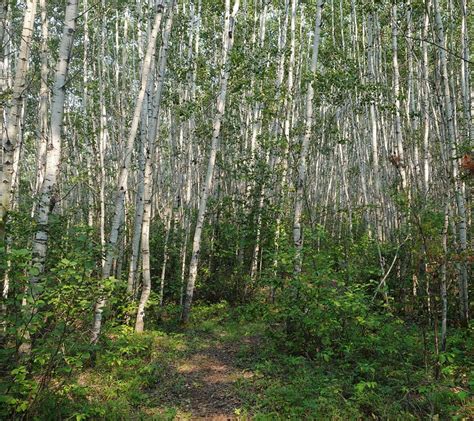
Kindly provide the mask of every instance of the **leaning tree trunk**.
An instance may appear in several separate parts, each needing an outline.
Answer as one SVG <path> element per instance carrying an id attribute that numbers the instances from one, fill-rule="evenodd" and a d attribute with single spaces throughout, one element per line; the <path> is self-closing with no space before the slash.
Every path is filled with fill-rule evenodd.
<path id="1" fill-rule="evenodd" d="M 161 99 L 164 83 L 169 39 L 172 27 L 174 2 L 170 4 L 169 15 L 166 24 L 163 36 L 163 45 L 160 52 L 160 60 L 158 68 L 158 75 L 156 88 L 153 101 L 153 115 L 148 134 L 148 142 L 146 148 L 145 168 L 144 177 L 144 201 L 143 220 L 141 244 L 142 250 L 142 274 L 143 284 L 137 312 L 135 328 L 135 332 L 142 332 L 144 328 L 145 309 L 151 292 L 150 243 L 149 238 L 152 208 L 152 185 L 153 181 L 152 162 L 152 157 L 155 140 L 159 129 L 159 123 Z"/>
<path id="2" fill-rule="evenodd" d="M 223 31 L 222 65 L 220 83 L 220 90 L 217 102 L 217 112 L 214 119 L 213 126 L 213 135 L 205 182 L 202 190 L 193 241 L 193 245 L 186 292 L 181 319 L 183 323 L 188 323 L 197 275 L 201 237 L 209 192 L 212 186 L 214 169 L 219 141 L 221 123 L 224 115 L 227 90 L 227 86 L 229 75 L 228 60 L 228 56 L 232 48 L 234 37 L 234 28 L 235 16 L 238 10 L 240 0 L 236 0 L 232 14 L 230 12 L 230 0 L 226 0 L 225 5 L 225 19 Z"/>
<path id="3" fill-rule="evenodd" d="M 153 58 L 155 53 L 156 42 L 162 18 L 164 7 L 162 3 L 158 3 L 157 9 L 142 68 L 141 81 L 141 85 L 136 102 L 130 130 L 124 152 L 125 156 L 120 168 L 113 220 L 105 259 L 102 270 L 102 279 L 106 279 L 110 277 L 118 243 L 120 229 L 122 224 L 125 207 L 125 197 L 128 186 L 128 175 L 131 161 L 131 157 L 139 124 Z M 94 311 L 94 318 L 91 339 L 91 343 L 96 343 L 100 334 L 102 323 L 102 317 L 103 309 L 106 303 L 105 297 L 101 296 L 96 303 Z"/>
<path id="4" fill-rule="evenodd" d="M 48 224 L 49 216 L 58 200 L 57 181 L 59 173 L 62 141 L 62 132 L 66 86 L 75 30 L 78 7 L 78 0 L 69 0 L 66 7 L 64 28 L 59 50 L 59 55 L 52 94 L 51 111 L 51 134 L 48 144 L 44 176 L 40 193 L 40 198 L 37 211 L 37 230 L 32 244 L 33 258 L 33 264 L 37 268 L 36 273 L 30 278 L 32 296 L 36 294 L 38 279 L 38 275 L 43 272 L 46 257 L 48 237 Z"/>

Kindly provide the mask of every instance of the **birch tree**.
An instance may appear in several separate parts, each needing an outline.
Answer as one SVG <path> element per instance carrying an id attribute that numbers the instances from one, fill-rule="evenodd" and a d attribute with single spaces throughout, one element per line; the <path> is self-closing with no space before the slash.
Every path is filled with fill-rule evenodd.
<path id="1" fill-rule="evenodd" d="M 142 235 L 141 241 L 142 247 L 142 258 L 143 280 L 142 290 L 138 307 L 135 328 L 135 332 L 143 332 L 144 326 L 145 308 L 147 304 L 151 290 L 150 257 L 150 243 L 149 238 L 152 207 L 151 208 L 152 200 L 151 199 L 153 178 L 152 175 L 152 155 L 154 151 L 154 145 L 159 128 L 159 123 L 162 91 L 165 77 L 166 66 L 169 40 L 173 23 L 174 1 L 170 5 L 168 18 L 164 30 L 163 39 L 163 43 L 160 54 L 156 89 L 153 100 L 153 117 L 148 134 L 148 141 L 146 146 L 143 196 L 144 200 Z"/>
<path id="2" fill-rule="evenodd" d="M 40 0 L 41 24 L 41 71 L 39 115 L 39 133 L 37 143 L 37 155 L 36 159 L 37 175 L 35 189 L 35 194 L 38 195 L 44 179 L 46 153 L 47 147 L 49 126 L 48 117 L 49 99 L 50 99 L 48 83 L 49 69 L 48 51 L 49 25 L 45 0 Z M 35 213 L 36 203 L 34 203 L 32 214 L 34 217 Z"/>
<path id="3" fill-rule="evenodd" d="M 307 90 L 305 102 L 305 129 L 301 144 L 301 149 L 299 157 L 294 210 L 293 229 L 293 241 L 295 249 L 295 274 L 299 275 L 302 269 L 303 232 L 301 218 L 302 220 L 304 197 L 304 190 L 306 178 L 307 165 L 306 163 L 309 145 L 312 135 L 314 90 L 313 81 L 309 80 L 307 84 Z M 312 54 L 310 70 L 312 77 L 316 74 L 320 41 L 323 1 L 318 0 L 316 7 L 316 14 L 312 50 Z"/>
<path id="4" fill-rule="evenodd" d="M 438 0 L 433 0 L 433 6 L 435 14 L 436 32 L 438 48 L 438 52 L 440 60 L 444 100 L 444 109 L 445 139 L 452 164 L 452 171 L 454 194 L 457 207 L 458 217 L 457 229 L 459 238 L 459 246 L 461 255 L 465 255 L 467 248 L 467 232 L 465 202 L 462 185 L 459 177 L 457 144 L 454 123 L 454 118 L 448 68 L 446 41 L 442 19 L 440 6 Z M 467 325 L 469 318 L 468 281 L 468 273 L 465 260 L 460 264 L 459 285 L 460 314 L 463 324 Z"/>
<path id="5" fill-rule="evenodd" d="M 40 198 L 37 211 L 37 229 L 33 241 L 33 263 L 40 275 L 44 270 L 48 240 L 48 223 L 50 214 L 60 200 L 57 187 L 61 159 L 63 119 L 66 94 L 67 80 L 72 52 L 73 42 L 78 11 L 78 0 L 69 0 L 66 7 L 63 32 L 59 48 L 59 55 L 56 68 L 51 103 L 50 137 L 48 141 L 44 175 L 40 193 Z M 39 278 L 34 273 L 31 279 L 31 292 L 35 297 Z"/>
<path id="6" fill-rule="evenodd" d="M 20 45 L 15 72 L 11 104 L 8 108 L 8 118 L 5 133 L 2 133 L 2 158 L 0 170 L 0 244 L 4 245 L 5 237 L 5 227 L 8 210 L 10 209 L 11 202 L 14 166 L 15 164 L 14 159 L 20 143 L 20 127 L 23 102 L 27 87 L 27 75 L 30 61 L 29 58 L 33 33 L 34 20 L 36 12 L 37 0 L 29 0 L 25 11 Z M 0 10 L 5 11 L 4 6 Z"/>
<path id="7" fill-rule="evenodd" d="M 228 81 L 229 75 L 228 60 L 234 41 L 235 19 L 240 5 L 240 1 L 236 0 L 231 14 L 230 9 L 230 0 L 226 0 L 224 22 L 222 37 L 222 46 L 221 69 L 219 93 L 216 106 L 217 110 L 213 123 L 213 130 L 206 176 L 204 185 L 202 188 L 193 240 L 193 244 L 185 297 L 181 319 L 183 323 L 187 323 L 189 319 L 197 274 L 202 231 L 207 204 L 208 196 L 212 186 L 214 171 L 222 121 L 224 115 Z"/>
<path id="8" fill-rule="evenodd" d="M 156 5 L 156 12 L 142 67 L 140 89 L 136 100 L 134 112 L 130 128 L 125 147 L 123 161 L 120 168 L 115 202 L 115 206 L 110 234 L 107 246 L 106 256 L 102 271 L 102 277 L 104 280 L 109 278 L 111 274 L 114 257 L 116 256 L 119 234 L 124 215 L 125 197 L 128 187 L 128 177 L 132 152 L 136 137 L 140 120 L 144 99 L 156 46 L 156 42 L 164 10 L 164 6 L 161 2 Z M 102 324 L 102 317 L 103 309 L 106 303 L 106 299 L 102 296 L 98 300 L 95 306 L 94 313 L 94 319 L 91 338 L 92 343 L 98 342 Z"/>

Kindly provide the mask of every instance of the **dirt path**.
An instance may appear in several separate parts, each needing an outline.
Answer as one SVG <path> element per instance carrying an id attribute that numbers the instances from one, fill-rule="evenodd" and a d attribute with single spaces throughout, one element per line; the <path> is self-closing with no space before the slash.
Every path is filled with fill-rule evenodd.
<path id="1" fill-rule="evenodd" d="M 239 341 L 227 342 L 217 341 L 210 338 L 206 343 L 205 347 L 189 354 L 177 363 L 176 370 L 184 379 L 184 390 L 181 405 L 185 412 L 191 414 L 191 418 L 185 417 L 177 419 L 206 420 L 222 421 L 238 419 L 235 410 L 241 407 L 241 402 L 235 391 L 235 383 L 240 379 L 252 377 L 253 373 L 238 366 L 237 355 L 242 345 L 254 346 L 255 341 L 251 338 L 243 338 Z"/>

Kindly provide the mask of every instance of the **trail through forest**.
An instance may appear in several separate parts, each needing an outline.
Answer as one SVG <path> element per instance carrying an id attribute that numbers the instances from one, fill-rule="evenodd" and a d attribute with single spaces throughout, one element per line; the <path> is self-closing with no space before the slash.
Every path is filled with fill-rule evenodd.
<path id="1" fill-rule="evenodd" d="M 66 0 L 0 1 L 0 291 L 0 420 L 130 420 L 134 421 L 215 420 L 474 420 L 474 232 L 473 228 L 474 182 L 474 7 L 466 0 L 375 1 L 335 0 Z"/>
<path id="2" fill-rule="evenodd" d="M 174 329 L 156 339 L 154 343 L 156 359 L 163 368 L 154 378 L 146 391 L 147 398 L 146 413 L 154 419 L 193 420 L 232 420 L 249 419 L 246 393 L 252 393 L 254 376 L 253 356 L 257 355 L 262 339 L 257 332 L 257 328 L 240 323 L 232 323 L 210 318 L 203 328 L 193 328 L 183 331 Z"/>
<path id="3" fill-rule="evenodd" d="M 257 338 L 249 337 L 243 337 L 236 341 L 223 341 L 223 334 L 216 336 L 207 334 L 203 339 L 203 348 L 193 352 L 176 362 L 176 371 L 182 376 L 185 387 L 181 402 L 186 413 L 192 414 L 190 419 L 213 420 L 223 420 L 236 419 L 236 412 L 243 403 L 236 392 L 235 387 L 239 380 L 252 378 L 253 372 L 240 365 L 238 361 L 238 354 L 242 346 L 257 346 Z"/>

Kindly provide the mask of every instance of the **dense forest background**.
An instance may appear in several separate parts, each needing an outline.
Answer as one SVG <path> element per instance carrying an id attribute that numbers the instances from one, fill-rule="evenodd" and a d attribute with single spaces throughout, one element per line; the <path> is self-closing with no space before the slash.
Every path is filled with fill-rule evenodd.
<path id="1" fill-rule="evenodd" d="M 0 201 L 0 276 L 2 280 L 0 379 L 0 417 L 7 419 L 224 419 L 474 419 L 474 325 L 469 319 L 473 253 L 474 101 L 472 45 L 474 22 L 468 0 L 66 0 L 0 1 L 0 95 L 2 138 Z M 199 378 L 186 368 L 198 357 L 215 372 L 217 358 L 227 376 L 218 380 Z"/>

